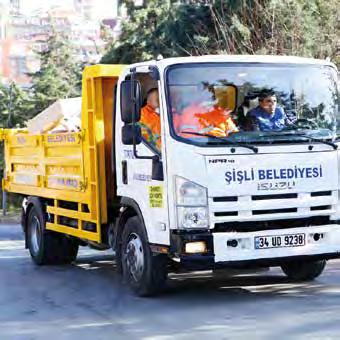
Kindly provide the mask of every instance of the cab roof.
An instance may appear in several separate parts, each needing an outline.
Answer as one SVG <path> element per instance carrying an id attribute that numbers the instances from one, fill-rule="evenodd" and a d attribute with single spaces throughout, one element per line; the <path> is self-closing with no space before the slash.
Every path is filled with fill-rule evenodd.
<path id="1" fill-rule="evenodd" d="M 168 58 L 157 60 L 158 64 L 164 67 L 175 64 L 193 63 L 208 62 L 212 62 L 253 63 L 294 64 L 298 64 L 325 65 L 334 67 L 336 69 L 335 64 L 327 60 L 323 60 L 319 59 L 290 56 L 284 56 L 262 55 L 229 55 L 214 55 L 194 56 L 182 57 Z"/>

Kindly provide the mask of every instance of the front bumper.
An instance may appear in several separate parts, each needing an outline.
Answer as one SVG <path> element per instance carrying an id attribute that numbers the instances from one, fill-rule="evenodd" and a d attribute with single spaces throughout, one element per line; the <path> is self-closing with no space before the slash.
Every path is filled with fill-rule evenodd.
<path id="1" fill-rule="evenodd" d="M 328 259 L 340 257 L 340 224 L 330 224 L 328 225 L 281 229 L 269 230 L 265 230 L 253 232 L 230 232 L 180 233 L 172 235 L 171 249 L 171 254 L 178 258 L 182 266 L 199 269 L 209 269 L 226 266 L 253 265 L 279 265 L 283 262 L 293 259 Z M 305 246 L 280 248 L 260 249 L 255 249 L 254 240 L 256 236 L 272 236 L 281 235 L 298 234 L 301 233 L 306 233 L 306 242 Z M 197 241 L 201 241 L 207 242 L 207 252 L 204 254 L 185 254 L 184 250 L 186 242 Z M 315 234 L 323 235 L 316 241 L 314 237 Z"/>

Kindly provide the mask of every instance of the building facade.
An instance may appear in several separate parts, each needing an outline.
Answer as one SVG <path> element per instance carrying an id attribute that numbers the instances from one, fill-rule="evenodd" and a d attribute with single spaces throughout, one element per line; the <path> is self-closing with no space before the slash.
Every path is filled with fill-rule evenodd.
<path id="1" fill-rule="evenodd" d="M 28 74 L 36 72 L 39 68 L 39 60 L 35 51 L 40 51 L 46 47 L 46 40 L 53 29 L 66 35 L 74 47 L 75 54 L 75 58 L 86 64 L 97 63 L 100 59 L 105 47 L 105 43 L 101 38 L 101 27 L 103 20 L 114 24 L 117 18 L 105 18 L 103 7 L 99 11 L 96 7 L 100 1 L 84 0 L 76 0 L 70 1 L 68 5 L 51 7 L 47 10 L 37 10 L 28 14 L 23 13 L 24 0 L 0 0 L 0 78 L 2 82 L 8 83 L 14 81 L 18 84 L 24 87 L 29 87 L 31 78 Z M 117 2 L 113 2 L 105 1 L 106 5 L 111 4 L 114 8 Z M 106 13 L 115 13 L 116 9 L 111 9 Z"/>

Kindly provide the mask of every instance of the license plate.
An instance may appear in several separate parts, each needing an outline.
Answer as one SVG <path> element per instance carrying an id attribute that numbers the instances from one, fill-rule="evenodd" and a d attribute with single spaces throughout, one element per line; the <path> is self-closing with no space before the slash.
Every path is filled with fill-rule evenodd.
<path id="1" fill-rule="evenodd" d="M 305 235 L 304 233 L 301 233 L 297 234 L 278 235 L 268 236 L 258 236 L 254 238 L 255 244 L 255 249 L 281 248 L 284 247 L 293 247 L 304 246 L 305 244 Z"/>

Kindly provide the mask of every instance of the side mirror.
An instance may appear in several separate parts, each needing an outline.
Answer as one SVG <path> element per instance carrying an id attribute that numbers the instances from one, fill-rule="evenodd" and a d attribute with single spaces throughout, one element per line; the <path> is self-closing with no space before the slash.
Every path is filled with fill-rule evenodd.
<path id="1" fill-rule="evenodd" d="M 124 123 L 129 124 L 134 122 L 138 122 L 140 119 L 140 114 L 142 103 L 142 99 L 140 83 L 136 80 L 132 81 L 133 80 L 124 80 L 121 84 L 121 94 L 120 98 L 121 104 L 121 118 Z"/>
<path id="2" fill-rule="evenodd" d="M 122 143 L 125 145 L 137 145 L 141 143 L 142 141 L 142 137 L 141 128 L 139 125 L 135 124 L 125 124 L 122 128 Z"/>

